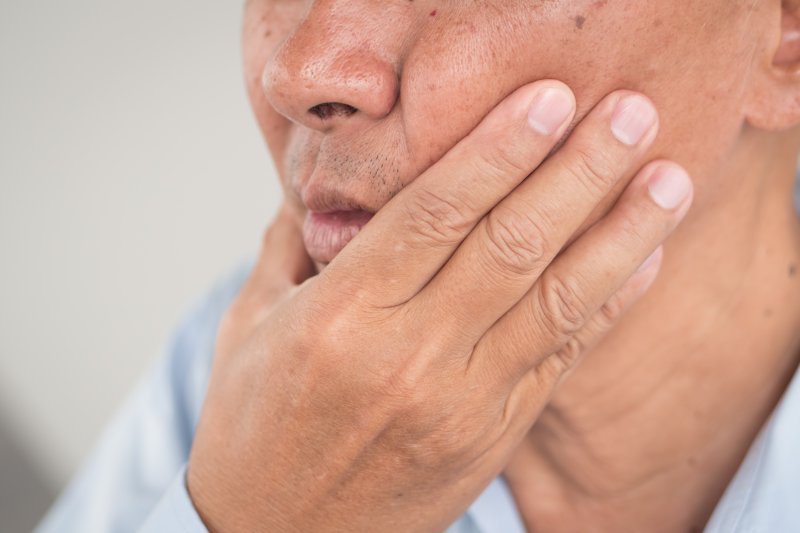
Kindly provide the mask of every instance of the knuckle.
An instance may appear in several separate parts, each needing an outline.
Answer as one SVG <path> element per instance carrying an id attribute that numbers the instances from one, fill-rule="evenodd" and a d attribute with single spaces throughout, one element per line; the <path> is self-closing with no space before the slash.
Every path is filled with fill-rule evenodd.
<path id="1" fill-rule="evenodd" d="M 541 278 L 541 287 L 539 293 L 539 303 L 545 327 L 555 339 L 569 339 L 582 328 L 586 321 L 590 309 L 584 292 L 580 285 L 574 277 L 563 278 L 550 274 Z"/>
<path id="2" fill-rule="evenodd" d="M 574 367 L 581 355 L 584 351 L 584 347 L 578 338 L 574 337 L 568 340 L 561 348 L 545 361 L 548 370 L 552 377 L 556 379 L 564 374 Z"/>
<path id="3" fill-rule="evenodd" d="M 317 354 L 322 358 L 340 362 L 341 356 L 352 357 L 348 352 L 355 350 L 363 343 L 369 341 L 370 330 L 364 326 L 363 310 L 348 295 L 344 295 L 338 300 L 326 297 L 304 302 L 303 309 L 289 317 L 292 327 L 290 331 L 301 337 L 302 345 L 308 349 L 301 350 L 309 354 Z"/>
<path id="4" fill-rule="evenodd" d="M 222 315 L 217 328 L 217 343 L 221 342 L 223 339 L 227 339 L 235 336 L 236 332 L 241 328 L 241 320 L 236 308 L 233 306 Z"/>
<path id="5" fill-rule="evenodd" d="M 418 418 L 425 419 L 424 415 L 433 403 L 436 389 L 431 383 L 431 377 L 434 373 L 433 364 L 440 349 L 437 343 L 427 339 L 412 340 L 408 335 L 384 340 L 384 346 L 402 346 L 397 349 L 389 348 L 389 353 L 374 360 L 374 364 L 370 365 L 375 398 L 383 398 L 398 415 L 409 415 L 412 420 Z"/>
<path id="6" fill-rule="evenodd" d="M 427 190 L 420 190 L 415 193 L 406 205 L 409 212 L 406 218 L 412 232 L 422 238 L 425 244 L 451 245 L 462 240 L 464 234 L 469 231 L 472 223 L 469 215 L 471 211 L 468 206 L 456 197 L 444 197 L 434 192 Z"/>
<path id="7" fill-rule="evenodd" d="M 533 170 L 526 163 L 522 148 L 513 142 L 497 142 L 496 135 L 484 140 L 476 140 L 477 147 L 492 146 L 491 150 L 485 151 L 471 161 L 479 176 L 484 176 L 488 178 L 505 178 L 510 175 L 517 177 L 527 175 Z"/>
<path id="8" fill-rule="evenodd" d="M 413 437 L 405 441 L 404 451 L 408 461 L 419 467 L 435 469 L 467 463 L 483 452 L 485 445 L 493 440 L 492 425 L 481 416 L 475 415 L 466 415 L 460 416 L 447 410 L 439 415 L 430 415 L 415 422 L 411 427 L 411 431 L 404 430 L 403 433 L 410 433 Z"/>
<path id="9" fill-rule="evenodd" d="M 415 353 L 393 370 L 384 374 L 383 379 L 375 382 L 377 388 L 373 396 L 388 414 L 390 439 L 399 445 L 398 450 L 404 461 L 418 467 L 437 468 L 462 462 L 475 450 L 476 442 L 481 442 L 492 427 L 485 411 L 485 403 L 480 402 L 481 392 L 476 392 L 475 402 L 455 401 L 463 391 L 462 387 L 453 383 L 441 383 L 442 368 L 429 361 L 426 354 Z M 476 409 L 469 406 L 481 406 Z"/>
<path id="10" fill-rule="evenodd" d="M 445 422 L 441 426 L 430 433 L 425 440 L 426 444 L 428 448 L 435 451 L 440 461 L 443 460 L 447 462 L 464 455 L 469 446 L 470 442 L 468 431 L 464 428 L 458 428 L 451 424 Z"/>
<path id="11" fill-rule="evenodd" d="M 653 241 L 653 224 L 639 206 L 635 205 L 628 204 L 619 206 L 620 211 L 619 216 L 619 233 L 624 239 L 630 243 L 629 248 L 633 250 L 636 249 L 646 250 L 652 247 L 651 241 Z"/>
<path id="12" fill-rule="evenodd" d="M 306 334 L 303 340 L 303 350 L 298 350 L 298 354 L 315 354 L 319 358 L 321 353 L 323 361 L 332 360 L 336 360 L 343 346 L 341 341 L 347 338 L 347 333 L 348 329 L 346 320 L 339 316 L 335 316 L 323 317 L 318 315 L 317 320 L 308 320 L 308 327 L 304 327 Z M 344 377 L 337 373 L 338 378 Z M 347 370 L 345 367 L 339 370 Z"/>
<path id="13" fill-rule="evenodd" d="M 403 412 L 421 413 L 429 402 L 427 390 L 419 375 L 404 369 L 396 369 L 388 372 L 381 372 L 374 383 L 378 393 L 388 399 L 390 403 Z"/>
<path id="14" fill-rule="evenodd" d="M 542 222 L 543 218 L 528 214 L 523 214 L 515 212 L 510 209 L 498 207 L 487 216 L 485 227 L 488 250 L 488 255 L 495 264 L 503 271 L 510 271 L 516 274 L 527 274 L 541 266 L 546 257 L 547 247 L 545 240 L 546 231 L 548 224 Z"/>
<path id="15" fill-rule="evenodd" d="M 251 291 L 244 291 L 244 289 L 221 316 L 217 326 L 217 339 L 222 339 L 226 340 L 239 339 L 251 333 L 266 315 L 268 310 L 264 303 Z"/>
<path id="16" fill-rule="evenodd" d="M 604 194 L 613 187 L 618 177 L 618 164 L 602 149 L 580 146 L 574 148 L 570 160 L 564 162 L 567 171 L 573 176 L 591 192 L 595 194 Z"/>
<path id="17" fill-rule="evenodd" d="M 609 328 L 620 319 L 623 314 L 626 307 L 625 297 L 618 292 L 610 297 L 609 300 L 602 305 L 598 313 L 597 317 L 599 328 L 604 330 Z"/>

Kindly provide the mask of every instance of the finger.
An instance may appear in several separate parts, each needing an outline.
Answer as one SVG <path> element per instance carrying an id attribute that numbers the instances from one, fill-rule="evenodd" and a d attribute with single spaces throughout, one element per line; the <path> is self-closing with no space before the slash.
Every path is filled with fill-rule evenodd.
<path id="1" fill-rule="evenodd" d="M 242 291 L 248 298 L 257 300 L 263 304 L 268 304 L 282 293 L 313 275 L 314 266 L 304 247 L 302 232 L 298 219 L 287 205 L 283 205 L 265 232 L 260 252 L 253 269 Z"/>
<path id="2" fill-rule="evenodd" d="M 283 205 L 264 234 L 260 253 L 248 278 L 221 320 L 217 333 L 217 354 L 216 360 L 236 352 L 235 347 L 240 346 L 250 336 L 281 300 L 289 295 L 292 288 L 313 274 L 314 267 L 304 248 L 301 230 L 298 219 L 287 205 Z"/>
<path id="3" fill-rule="evenodd" d="M 470 347 L 506 312 L 519 301 L 571 237 L 619 183 L 627 183 L 640 164 L 657 133 L 658 117 L 654 106 L 645 96 L 628 91 L 618 91 L 603 99 L 581 123 L 564 146 L 483 219 L 441 271 L 416 299 L 423 308 L 454 308 L 447 332 L 454 340 Z M 620 133 L 620 124 L 628 126 L 627 131 Z M 451 302 L 459 302 L 457 309 Z"/>
<path id="4" fill-rule="evenodd" d="M 547 358 L 537 366 L 527 372 L 513 387 L 506 402 L 504 412 L 506 433 L 502 439 L 507 439 L 512 446 L 527 433 L 557 387 L 579 362 L 608 332 L 647 291 L 655 280 L 660 269 L 664 250 L 660 245 L 656 250 L 640 267 L 637 271 L 592 317 L 584 326 L 560 351 Z"/>
<path id="5" fill-rule="evenodd" d="M 566 377 L 583 357 L 600 342 L 613 326 L 617 324 L 631 306 L 642 297 L 654 282 L 660 269 L 663 257 L 663 246 L 659 246 L 656 250 L 623 285 L 620 289 L 614 293 L 572 338 L 555 353 L 547 357 L 532 370 L 527 371 L 540 374 L 543 378 L 552 380 L 556 385 Z"/>
<path id="6" fill-rule="evenodd" d="M 479 220 L 542 162 L 569 125 L 575 106 L 574 96 L 564 84 L 556 81 L 542 81 L 522 87 L 498 105 L 471 133 L 381 209 L 326 270 L 326 278 L 341 272 L 333 283 L 347 283 L 353 269 L 361 272 L 358 282 L 362 293 L 377 294 L 383 305 L 390 306 L 408 301 L 433 277 Z"/>
<path id="7" fill-rule="evenodd" d="M 495 374 L 499 379 L 498 386 L 506 387 L 549 356 L 560 352 L 583 327 L 587 321 L 624 283 L 673 230 L 688 210 L 692 195 L 692 184 L 686 172 L 674 163 L 663 161 L 648 165 L 634 180 L 611 212 L 572 244 L 549 266 L 527 294 L 493 326 L 479 342 L 469 363 L 481 373 Z"/>

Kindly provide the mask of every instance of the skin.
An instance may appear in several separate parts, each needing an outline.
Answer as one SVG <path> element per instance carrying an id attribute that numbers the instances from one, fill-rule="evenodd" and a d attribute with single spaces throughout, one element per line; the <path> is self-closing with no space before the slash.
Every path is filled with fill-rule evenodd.
<path id="1" fill-rule="evenodd" d="M 691 530 L 701 529 L 796 368 L 800 351 L 800 225 L 790 203 L 797 149 L 800 93 L 797 4 L 770 0 L 653 2 L 615 1 L 391 2 L 250 0 L 245 7 L 244 68 L 251 102 L 284 186 L 286 204 L 264 241 L 262 259 L 222 326 L 209 393 L 190 460 L 188 483 L 192 499 L 209 527 L 222 531 L 376 529 L 436 531 L 456 518 L 494 475 L 503 470 L 528 529 L 552 531 Z M 332 263 L 305 255 L 299 230 L 306 212 L 301 190 L 347 196 L 378 215 Z M 548 78 L 561 80 L 573 93 L 578 108 L 558 133 L 542 137 L 520 128 L 520 108 Z M 647 181 L 668 159 L 688 169 L 694 184 L 694 206 L 648 269 L 632 274 L 684 217 L 689 201 L 662 211 L 646 198 Z M 659 123 L 635 149 L 616 145 L 607 130 L 620 89 L 643 93 L 658 109 Z M 465 202 L 475 226 L 456 219 L 426 234 L 419 198 Z M 566 308 L 551 280 L 589 280 Z M 499 227 L 526 228 L 522 240 L 485 230 L 482 214 L 492 210 Z M 518 225 L 520 212 L 543 216 L 559 220 L 542 233 Z M 357 110 L 321 118 L 308 110 L 333 101 Z M 575 176 L 595 181 L 595 197 L 567 186 Z M 486 246 L 486 235 L 500 235 L 515 248 Z M 470 351 L 468 381 L 453 378 Z M 532 171 L 533 177 L 501 203 L 502 198 Z M 547 253 L 518 245 L 541 240 Z M 468 196 L 477 187 L 487 206 Z"/>

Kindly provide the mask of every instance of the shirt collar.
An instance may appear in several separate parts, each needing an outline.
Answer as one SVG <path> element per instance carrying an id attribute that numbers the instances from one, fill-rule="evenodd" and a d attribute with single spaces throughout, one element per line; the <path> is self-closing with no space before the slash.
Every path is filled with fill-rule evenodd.
<path id="1" fill-rule="evenodd" d="M 480 533 L 525 533 L 525 529 L 512 496 L 503 476 L 498 476 L 471 505 L 467 512 L 469 517 L 475 525 Z"/>
<path id="2" fill-rule="evenodd" d="M 800 371 L 797 371 L 779 404 L 757 438 L 713 514 L 706 529 L 707 533 L 763 531 L 800 531 Z"/>
<path id="3" fill-rule="evenodd" d="M 800 531 L 800 371 L 798 371 L 774 412 L 752 445 L 746 457 L 716 508 L 706 528 L 704 533 L 738 533 L 768 531 Z M 502 476 L 498 476 L 469 508 L 466 514 L 479 533 L 525 533 L 525 528 L 509 489 Z"/>

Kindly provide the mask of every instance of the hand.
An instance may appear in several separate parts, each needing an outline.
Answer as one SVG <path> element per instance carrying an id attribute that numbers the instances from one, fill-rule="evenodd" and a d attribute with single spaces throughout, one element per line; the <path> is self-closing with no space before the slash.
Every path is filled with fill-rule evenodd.
<path id="1" fill-rule="evenodd" d="M 609 95 L 581 122 L 562 147 L 548 157 L 574 116 L 574 97 L 561 82 L 542 81 L 521 88 L 498 105 L 478 127 L 387 204 L 320 275 L 308 279 L 309 265 L 298 230 L 283 211 L 266 235 L 262 255 L 242 293 L 223 321 L 208 394 L 188 467 L 188 488 L 199 513 L 212 531 L 440 531 L 456 519 L 503 468 L 565 374 L 654 280 L 661 260 L 661 244 L 688 210 L 692 194 L 689 178 L 675 163 L 657 160 L 640 168 L 658 129 L 657 113 L 646 97 L 622 90 Z"/>

